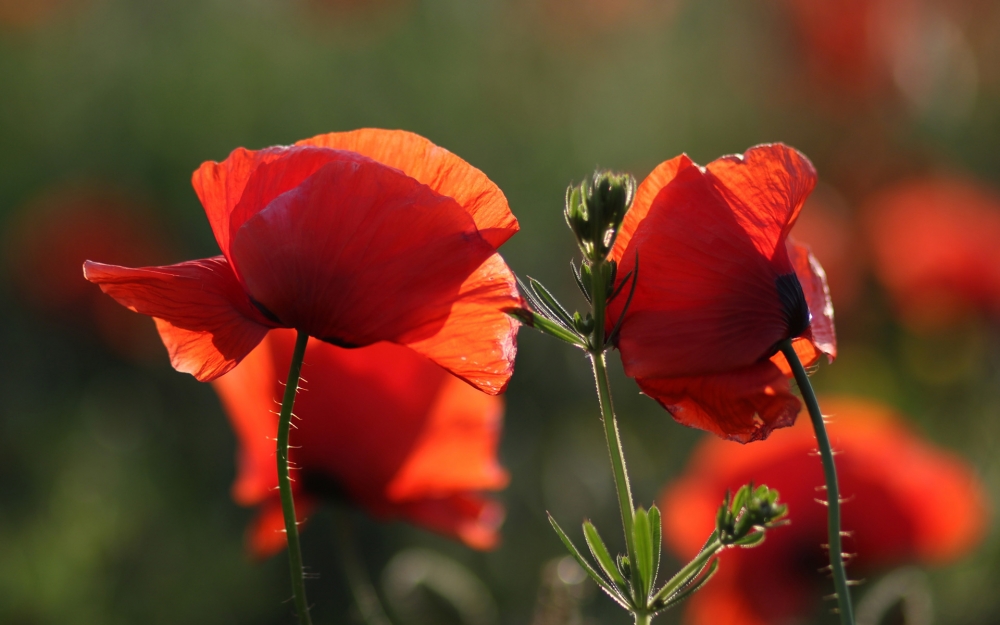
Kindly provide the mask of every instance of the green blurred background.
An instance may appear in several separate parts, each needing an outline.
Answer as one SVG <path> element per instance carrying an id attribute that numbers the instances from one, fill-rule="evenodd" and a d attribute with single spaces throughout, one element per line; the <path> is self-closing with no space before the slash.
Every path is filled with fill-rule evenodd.
<path id="1" fill-rule="evenodd" d="M 125 314 L 99 298 L 79 274 L 80 253 L 101 261 L 140 264 L 172 262 L 219 253 L 188 180 L 202 160 L 221 160 L 236 146 L 256 148 L 359 127 L 403 128 L 423 135 L 481 168 L 504 190 L 523 230 L 500 250 L 517 273 L 537 277 L 567 301 L 578 302 L 567 266 L 576 249 L 561 214 L 564 189 L 600 165 L 645 176 L 657 163 L 685 151 L 701 164 L 760 142 L 784 141 L 807 153 L 821 172 L 814 219 L 803 234 L 830 271 L 842 356 L 814 376 L 819 390 L 880 398 L 904 411 L 927 437 L 966 456 L 995 494 L 1000 483 L 1000 320 L 980 313 L 929 331 L 903 325 L 869 269 L 862 214 L 868 196 L 896 180 L 944 171 L 1000 186 L 1000 3 L 844 0 L 829 28 L 875 7 L 891 16 L 878 28 L 866 23 L 860 52 L 850 38 L 824 40 L 796 0 L 416 0 L 337 2 L 298 0 L 0 0 L 0 409 L 0 624 L 292 623 L 285 559 L 251 563 L 242 552 L 242 533 L 252 513 L 229 500 L 236 445 L 212 388 L 171 369 L 149 319 Z M 415 562 L 442 575 L 476 576 L 485 585 L 467 591 L 482 608 L 463 617 L 433 592 L 395 604 L 399 624 L 466 622 L 471 625 L 538 623 L 557 598 L 589 623 L 627 623 L 628 617 L 586 584 L 565 584 L 549 563 L 564 554 L 544 515 L 547 509 L 568 524 L 589 515 L 600 527 L 615 527 L 617 512 L 589 368 L 581 353 L 525 330 L 510 391 L 501 457 L 512 474 L 502 547 L 484 555 L 400 523 L 375 523 L 355 512 L 362 553 L 373 580 L 403 576 Z M 648 505 L 683 465 L 701 433 L 678 426 L 616 369 L 616 401 L 637 499 Z M 1000 623 L 1000 543 L 992 532 L 981 549 L 952 567 L 929 572 L 937 623 Z M 343 623 L 355 618 L 337 554 L 332 515 L 326 510 L 311 522 L 303 537 L 316 623 Z"/>

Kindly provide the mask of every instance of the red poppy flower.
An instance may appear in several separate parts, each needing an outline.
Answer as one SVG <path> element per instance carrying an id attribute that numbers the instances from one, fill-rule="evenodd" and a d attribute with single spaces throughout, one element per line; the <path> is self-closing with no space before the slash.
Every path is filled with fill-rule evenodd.
<path id="1" fill-rule="evenodd" d="M 290 456 L 297 515 L 303 520 L 322 497 L 346 497 L 377 517 L 400 517 L 428 529 L 456 537 L 474 548 L 494 547 L 503 513 L 501 505 L 482 496 L 482 491 L 502 489 L 509 478 L 495 460 L 503 409 L 502 400 L 477 391 L 410 349 L 385 342 L 358 349 L 344 349 L 311 338 L 305 355 L 302 387 L 295 404 L 296 419 L 290 435 Z M 278 491 L 274 444 L 278 423 L 275 411 L 284 390 L 280 381 L 288 370 L 296 336 L 291 330 L 275 330 L 235 369 L 213 382 L 239 439 L 238 474 L 232 492 L 238 504 L 261 506 L 247 537 L 251 552 L 264 557 L 285 546 L 284 524 Z"/>
<path id="2" fill-rule="evenodd" d="M 50 189 L 29 201 L 3 228 L 3 272 L 11 282 L 21 302 L 40 312 L 57 317 L 63 327 L 77 327 L 89 335 L 97 335 L 118 354 L 139 361 L 161 356 L 156 336 L 146 321 L 130 313 L 80 279 L 80 266 L 88 258 L 97 256 L 123 263 L 148 264 L 161 262 L 169 256 L 169 246 L 159 227 L 142 204 L 112 188 L 100 184 L 86 183 Z"/>
<path id="3" fill-rule="evenodd" d="M 766 438 L 774 428 L 792 425 L 801 405 L 789 388 L 790 367 L 777 349 L 780 342 L 790 337 L 804 364 L 814 364 L 822 353 L 835 356 L 833 313 L 823 271 L 808 249 L 786 238 L 817 176 L 806 156 L 781 144 L 756 146 L 741 156 L 726 156 L 702 168 L 683 155 L 661 164 L 640 185 L 611 253 L 623 277 L 633 270 L 638 256 L 640 269 L 634 295 L 623 320 L 617 341 L 626 373 L 636 379 L 643 391 L 661 403 L 678 422 L 742 442 Z M 626 298 L 623 294 L 608 305 L 607 331 L 619 321 Z"/>
<path id="4" fill-rule="evenodd" d="M 827 541 L 827 509 L 816 502 L 817 488 L 824 483 L 820 459 L 815 455 L 815 438 L 806 417 L 795 427 L 775 433 L 767 442 L 741 448 L 713 437 L 706 438 L 695 451 L 683 476 L 667 487 L 662 498 L 664 540 L 682 559 L 695 555 L 715 525 L 716 510 L 727 489 L 733 490 L 750 481 L 778 489 L 781 500 L 789 505 L 790 525 L 770 532 L 762 545 L 752 550 L 733 549 L 722 553 L 718 575 L 689 601 L 686 614 L 691 625 L 761 625 L 799 621 L 816 611 L 831 582 L 821 570 L 829 557 L 821 546 Z M 838 472 L 845 503 L 842 509 L 846 551 L 854 554 L 847 571 L 856 577 L 909 562 L 941 563 L 967 552 L 984 534 L 987 511 L 983 490 L 966 463 L 952 454 L 936 449 L 907 429 L 893 411 L 873 402 L 847 399 L 823 400 L 821 405 L 833 416 L 828 428 L 837 456 Z"/>
<path id="5" fill-rule="evenodd" d="M 293 328 L 334 344 L 357 347 L 387 340 L 410 347 L 486 392 L 501 393 L 511 375 L 517 324 L 500 310 L 520 305 L 515 279 L 495 250 L 518 229 L 502 192 L 481 172 L 449 152 L 407 131 L 364 130 L 316 136 L 291 146 L 252 151 L 237 148 L 223 163 L 204 162 L 192 179 L 223 255 L 164 267 L 134 269 L 87 262 L 84 275 L 129 309 L 154 317 L 174 367 L 204 381 L 215 379 L 237 365 L 273 328 Z"/>
<path id="6" fill-rule="evenodd" d="M 916 327 L 935 327 L 947 324 L 970 310 L 980 309 L 995 315 L 1000 313 L 1000 213 L 1000 193 L 967 180 L 941 177 L 906 181 L 881 192 L 866 203 L 866 215 L 877 275 L 889 291 L 907 322 Z"/>

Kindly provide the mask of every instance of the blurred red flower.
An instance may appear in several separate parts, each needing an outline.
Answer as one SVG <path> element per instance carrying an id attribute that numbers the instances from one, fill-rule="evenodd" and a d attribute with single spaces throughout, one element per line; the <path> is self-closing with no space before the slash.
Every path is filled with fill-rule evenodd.
<path id="1" fill-rule="evenodd" d="M 1000 316 L 1000 194 L 990 188 L 959 178 L 938 177 L 905 181 L 878 193 L 867 202 L 864 209 L 877 275 L 889 291 L 905 321 L 916 329 L 928 329 L 946 325 L 976 309 Z"/>
<path id="2" fill-rule="evenodd" d="M 311 338 L 305 356 L 302 387 L 296 401 L 294 426 L 291 431 L 290 456 L 297 515 L 303 520 L 322 497 L 347 498 L 377 517 L 399 517 L 431 530 L 456 537 L 474 548 L 487 549 L 496 544 L 503 506 L 482 496 L 482 491 L 502 489 L 509 479 L 495 459 L 503 410 L 502 400 L 475 390 L 410 349 L 385 342 L 358 349 L 344 349 Z M 284 391 L 280 381 L 289 367 L 296 334 L 289 330 L 273 330 L 238 367 L 213 382 L 239 439 L 238 475 L 233 487 L 233 498 L 240 504 L 261 506 L 248 534 L 248 548 L 258 557 L 272 554 L 285 546 L 284 524 L 278 491 L 274 443 L 278 422 L 275 411 Z"/>
<path id="3" fill-rule="evenodd" d="M 205 162 L 192 179 L 223 255 L 169 266 L 137 269 L 86 262 L 84 275 L 129 309 L 154 317 L 175 368 L 204 381 L 215 379 L 238 364 L 274 328 L 294 328 L 333 344 L 358 347 L 386 340 L 410 347 L 486 392 L 502 393 L 510 377 L 515 353 L 516 324 L 501 310 L 520 305 L 514 277 L 495 250 L 519 228 L 501 191 L 481 172 L 453 154 L 410 132 L 369 129 L 316 136 L 289 147 L 274 147 L 258 151 L 236 149 L 223 163 Z"/>
<path id="4" fill-rule="evenodd" d="M 855 215 L 840 196 L 830 188 L 820 186 L 807 200 L 790 234 L 797 242 L 808 245 L 817 258 L 822 258 L 833 304 L 838 316 L 847 311 L 852 311 L 859 302 L 862 288 L 867 251 Z"/>
<path id="5" fill-rule="evenodd" d="M 810 0 L 780 0 L 790 17 L 799 45 L 799 55 L 805 62 L 805 78 L 821 88 L 823 104 L 840 108 L 846 98 L 864 98 L 888 94 L 893 87 L 919 113 L 925 114 L 933 110 L 951 116 L 963 117 L 971 111 L 978 85 L 976 56 L 957 22 L 975 13 L 970 3 L 957 0 L 843 0 L 837 2 L 817 2 Z"/>
<path id="6" fill-rule="evenodd" d="M 783 502 L 789 504 L 790 525 L 770 532 L 761 547 L 750 550 L 735 549 L 723 552 L 718 575 L 687 604 L 686 621 L 694 625 L 760 625 L 800 621 L 814 612 L 831 583 L 822 570 L 828 557 L 821 545 L 827 541 L 827 509 L 815 501 L 824 482 L 820 460 L 815 454 L 815 438 L 806 417 L 795 427 L 776 433 L 767 442 L 741 448 L 713 437 L 704 439 L 694 453 L 683 476 L 668 486 L 662 497 L 665 543 L 684 559 L 695 555 L 715 525 L 716 512 L 725 492 L 750 481 L 777 489 Z M 820 402 L 832 418 L 828 426 L 832 443 L 839 453 L 836 460 L 844 503 L 845 550 L 855 554 L 848 569 L 855 577 L 908 562 L 937 563 L 955 558 L 971 549 L 983 535 L 988 515 L 983 489 L 966 463 L 954 455 L 935 448 L 912 433 L 890 409 L 869 401 L 840 398 Z"/>
<path id="7" fill-rule="evenodd" d="M 801 405 L 789 388 L 790 367 L 777 349 L 780 342 L 790 337 L 804 364 L 812 365 L 823 352 L 832 359 L 836 352 L 832 309 L 823 271 L 809 250 L 786 237 L 817 178 L 807 157 L 786 146 L 777 144 L 754 147 L 741 156 L 725 156 L 702 168 L 683 155 L 659 165 L 638 188 L 610 256 L 619 263 L 618 275 L 623 277 L 634 268 L 638 254 L 640 269 L 633 299 L 625 315 L 617 341 L 626 373 L 637 381 L 644 392 L 662 404 L 678 422 L 742 442 L 764 439 L 775 428 L 792 425 Z M 626 297 L 623 293 L 609 304 L 606 330 L 611 331 L 622 313 Z"/>
<path id="8" fill-rule="evenodd" d="M 3 228 L 4 272 L 20 301 L 43 314 L 57 318 L 63 327 L 76 327 L 89 334 L 95 334 L 120 355 L 137 360 L 144 360 L 161 353 L 155 335 L 145 321 L 115 304 L 80 279 L 80 266 L 88 258 L 96 256 L 127 264 L 150 264 L 162 262 L 170 256 L 170 245 L 146 206 L 115 189 L 98 183 L 77 183 L 50 189 L 27 202 Z"/>

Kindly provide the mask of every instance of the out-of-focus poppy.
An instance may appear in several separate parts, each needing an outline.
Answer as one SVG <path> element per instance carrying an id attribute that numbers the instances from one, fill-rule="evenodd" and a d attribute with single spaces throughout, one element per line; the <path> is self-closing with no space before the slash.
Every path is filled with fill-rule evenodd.
<path id="1" fill-rule="evenodd" d="M 854 214 L 834 190 L 820 186 L 808 199 L 791 233 L 795 240 L 810 247 L 815 256 L 822 259 L 834 307 L 838 314 L 851 310 L 857 301 L 861 289 L 866 250 Z"/>
<path id="2" fill-rule="evenodd" d="M 385 342 L 358 349 L 344 349 L 311 338 L 305 355 L 302 387 L 295 404 L 296 419 L 290 435 L 290 456 L 297 515 L 303 520 L 322 497 L 347 498 L 377 517 L 399 517 L 428 529 L 456 537 L 474 548 L 494 547 L 503 513 L 501 505 L 482 496 L 483 491 L 503 489 L 509 477 L 495 459 L 502 418 L 502 400 L 474 389 L 410 349 Z M 238 475 L 233 487 L 233 498 L 240 504 L 261 506 L 248 534 L 248 546 L 258 557 L 271 554 L 285 546 L 284 521 L 278 492 L 274 442 L 279 422 L 275 411 L 284 391 L 281 381 L 289 367 L 296 334 L 290 330 L 273 330 L 236 368 L 213 382 L 239 439 Z"/>
<path id="3" fill-rule="evenodd" d="M 169 266 L 136 269 L 86 262 L 84 275 L 129 309 L 154 317 L 174 367 L 207 382 L 231 370 L 274 328 L 294 328 L 336 345 L 359 347 L 386 340 L 410 347 L 487 393 L 502 393 L 512 372 L 517 324 L 501 310 L 520 305 L 515 278 L 495 250 L 519 228 L 501 191 L 483 173 L 451 153 L 409 132 L 368 129 L 321 135 L 290 146 L 253 151 L 238 148 L 223 163 L 205 162 L 192 179 L 223 255 Z"/>
<path id="4" fill-rule="evenodd" d="M 932 329 L 946 325 L 977 309 L 1000 316 L 1000 208 L 1000 193 L 983 186 L 960 178 L 938 177 L 905 181 L 878 193 L 867 202 L 864 209 L 877 276 L 890 292 L 905 321 L 915 329 Z"/>
<path id="5" fill-rule="evenodd" d="M 715 525 L 716 510 L 725 492 L 750 481 L 777 489 L 783 502 L 789 505 L 790 525 L 769 532 L 763 545 L 752 550 L 732 550 L 722 553 L 718 575 L 687 604 L 687 622 L 693 625 L 758 625 L 798 622 L 818 609 L 821 597 L 829 591 L 830 579 L 822 571 L 829 558 L 822 546 L 827 542 L 827 509 L 815 501 L 824 482 L 820 458 L 815 455 L 815 439 L 806 417 L 795 427 L 775 433 L 767 442 L 741 448 L 713 437 L 706 438 L 695 451 L 683 476 L 668 486 L 663 495 L 664 540 L 682 559 L 695 555 Z M 952 454 L 936 449 L 906 428 L 892 410 L 871 401 L 841 398 L 822 400 L 822 406 L 832 418 L 829 424 L 830 439 L 838 452 L 837 461 L 841 490 L 846 501 L 842 509 L 846 551 L 853 554 L 847 571 L 856 577 L 908 562 L 941 563 L 967 552 L 984 534 L 987 511 L 983 489 L 966 463 Z"/>
<path id="6" fill-rule="evenodd" d="M 80 0 L 0 0 L 0 27 L 17 28 L 26 28 L 40 23 L 53 16 L 63 9 L 73 4 L 80 4 Z"/>
<path id="7" fill-rule="evenodd" d="M 78 183 L 47 191 L 26 203 L 4 229 L 4 271 L 20 301 L 43 314 L 57 317 L 64 327 L 83 327 L 87 333 L 97 333 L 113 350 L 126 357 L 143 360 L 161 352 L 155 335 L 145 321 L 120 307 L 80 279 L 80 266 L 87 258 L 102 257 L 123 264 L 153 264 L 166 261 L 170 255 L 167 238 L 143 204 L 112 188 L 96 183 Z"/>
<path id="8" fill-rule="evenodd" d="M 889 93 L 894 86 L 918 113 L 966 114 L 973 103 L 978 81 L 975 58 L 967 41 L 955 22 L 954 6 L 962 3 L 928 0 L 844 0 L 834 3 L 805 0 L 781 0 L 792 21 L 809 79 L 822 91 L 824 100 L 842 103 L 844 96 L 857 98 Z"/>
<path id="9" fill-rule="evenodd" d="M 817 178 L 807 157 L 786 146 L 777 144 L 753 147 L 743 155 L 723 157 L 702 168 L 683 155 L 661 164 L 640 184 L 610 256 L 619 263 L 620 281 L 639 264 L 638 280 L 617 340 L 626 373 L 637 381 L 644 392 L 662 404 L 678 422 L 742 442 L 764 439 L 774 428 L 792 425 L 801 405 L 787 383 L 792 371 L 777 345 L 790 337 L 804 365 L 814 364 L 821 354 L 836 355 L 833 312 L 822 268 L 807 249 L 786 237 Z M 609 304 L 606 330 L 611 331 L 622 313 L 626 298 L 623 294 Z"/>

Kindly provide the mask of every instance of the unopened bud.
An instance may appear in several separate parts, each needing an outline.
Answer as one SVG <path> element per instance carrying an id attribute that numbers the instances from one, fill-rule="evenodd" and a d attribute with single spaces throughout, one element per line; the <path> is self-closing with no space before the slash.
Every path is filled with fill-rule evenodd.
<path id="1" fill-rule="evenodd" d="M 586 181 L 578 186 L 572 186 L 567 189 L 564 214 L 567 222 L 577 239 L 581 249 L 588 260 L 595 261 L 604 260 L 609 253 L 623 219 L 634 197 L 636 186 L 635 179 L 630 175 L 598 170 Z"/>

